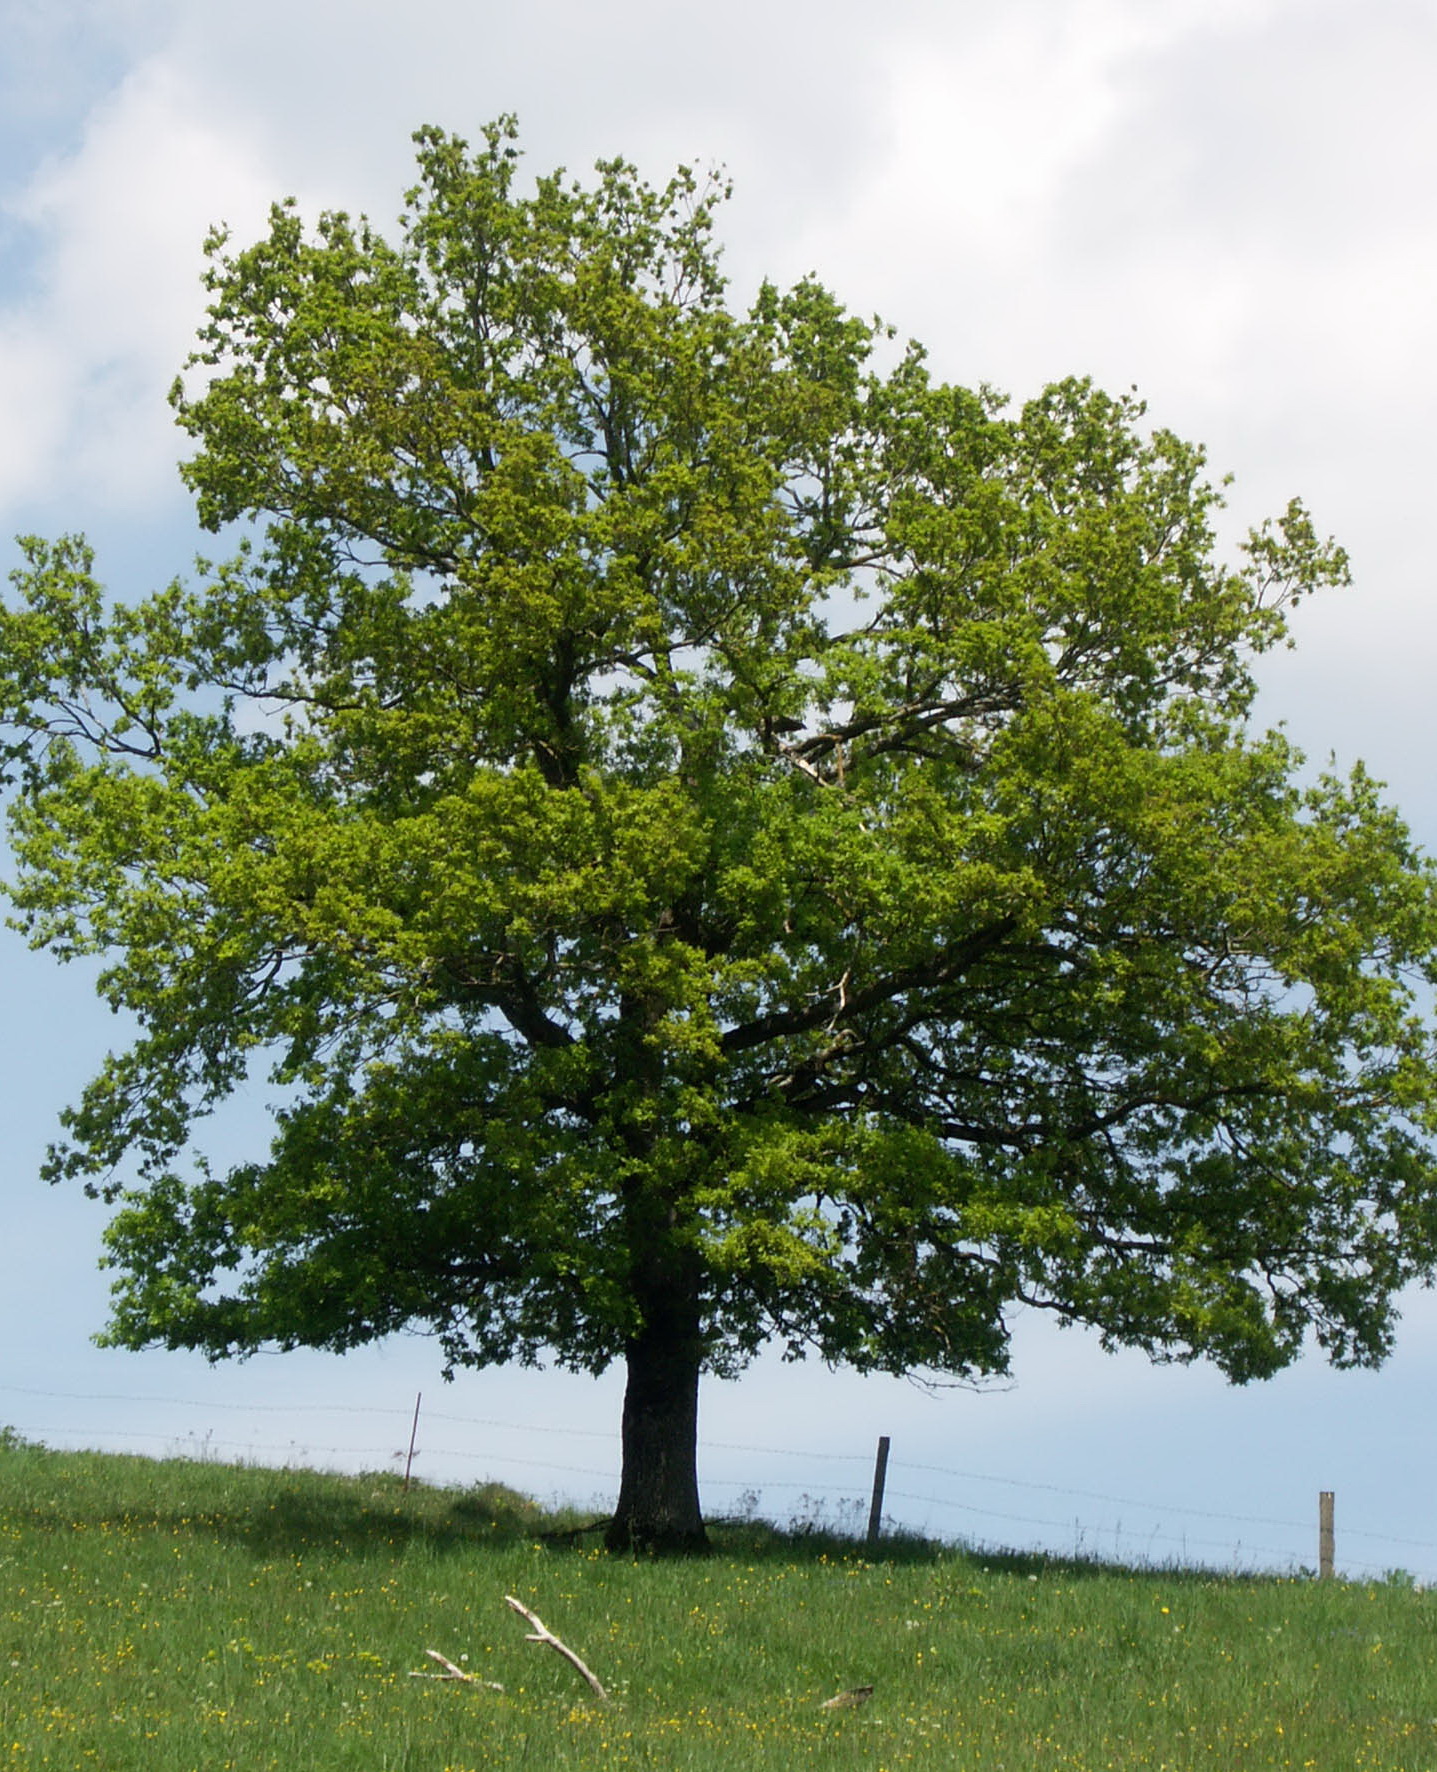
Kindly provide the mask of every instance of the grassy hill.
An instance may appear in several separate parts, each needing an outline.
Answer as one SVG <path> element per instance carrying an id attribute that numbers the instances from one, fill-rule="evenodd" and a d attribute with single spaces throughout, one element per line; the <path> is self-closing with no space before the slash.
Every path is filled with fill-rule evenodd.
<path id="1" fill-rule="evenodd" d="M 505 1489 L 402 1491 L 397 1480 L 50 1451 L 0 1438 L 0 1772 L 98 1767 L 108 1772 L 476 1772 L 489 1768 L 651 1768 L 767 1772 L 927 1769 L 1206 1769 L 1431 1772 L 1437 1765 L 1437 1597 L 1394 1581 L 1371 1586 L 1072 1564 L 897 1542 L 880 1559 L 817 1533 L 781 1535 L 752 1524 L 719 1529 L 713 1558 L 683 1565 L 609 1558 L 586 1537 L 544 1538 L 558 1523 Z M 613 1696 L 604 1706 L 560 1655 L 530 1642 L 504 1597 L 513 1593 L 585 1659 Z M 430 1678 L 429 1648 L 501 1690 Z M 834 1694 L 872 1685 L 868 1701 L 825 1710 Z"/>

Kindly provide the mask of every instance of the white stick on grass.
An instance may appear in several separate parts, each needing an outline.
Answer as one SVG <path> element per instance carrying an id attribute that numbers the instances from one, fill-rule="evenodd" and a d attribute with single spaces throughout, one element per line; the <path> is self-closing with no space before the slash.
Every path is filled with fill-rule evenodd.
<path id="1" fill-rule="evenodd" d="M 536 1643 L 548 1645 L 569 1662 L 588 1683 L 602 1703 L 609 1703 L 609 1697 L 603 1685 L 582 1659 L 547 1628 L 537 1614 L 512 1595 L 505 1595 L 507 1604 L 524 1618 L 532 1628 L 526 1640 Z"/>
<path id="2" fill-rule="evenodd" d="M 429 1649 L 424 1652 L 445 1671 L 436 1673 L 424 1671 L 411 1673 L 409 1677 L 434 1679 L 467 1683 L 489 1690 L 502 1692 L 504 1688 L 498 1683 L 480 1679 L 460 1668 L 437 1650 Z"/>

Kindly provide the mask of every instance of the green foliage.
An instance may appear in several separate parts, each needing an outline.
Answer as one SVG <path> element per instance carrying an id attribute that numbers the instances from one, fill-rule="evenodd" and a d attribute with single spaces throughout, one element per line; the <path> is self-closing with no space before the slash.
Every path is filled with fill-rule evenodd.
<path id="1" fill-rule="evenodd" d="M 451 1364 L 553 1357 L 594 1372 L 653 1337 L 730 1372 L 766 1343 L 882 1371 L 1002 1372 L 1013 1305 L 1031 1303 L 1167 1359 L 1209 1356 L 1239 1380 L 1280 1368 L 1312 1333 L 1337 1361 L 1374 1362 L 1391 1344 L 1393 1294 L 1435 1259 L 1430 1036 L 1431 874 L 1365 774 L 1307 780 L 1284 738 L 1248 729 L 1255 657 L 1285 639 L 1292 605 L 1347 572 L 1297 504 L 1222 565 L 1202 450 L 1144 426 L 1141 405 L 1069 380 L 1021 406 L 949 386 L 811 280 L 730 311 L 711 236 L 720 191 L 683 172 L 657 192 L 620 161 L 519 192 L 512 126 L 496 125 L 478 150 L 427 129 L 399 234 L 281 204 L 257 244 L 210 240 L 210 316 L 173 406 L 195 449 L 184 470 L 206 526 L 250 525 L 231 558 L 130 607 L 107 600 L 82 542 L 30 540 L 0 632 L 13 778 L 14 907 L 36 945 L 104 958 L 101 991 L 140 1028 L 69 1112 L 48 1168 L 119 1198 L 107 1245 L 118 1276 L 110 1341 L 240 1352 L 265 1344 L 348 1347 L 409 1325 L 435 1331 Z M 275 1087 L 272 1149 L 223 1173 L 180 1165 L 198 1120 L 259 1072 Z"/>

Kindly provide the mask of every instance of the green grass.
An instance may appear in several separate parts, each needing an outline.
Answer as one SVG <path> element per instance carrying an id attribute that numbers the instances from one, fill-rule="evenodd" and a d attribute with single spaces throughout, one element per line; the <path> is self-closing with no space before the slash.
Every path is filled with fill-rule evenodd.
<path id="1" fill-rule="evenodd" d="M 819 1533 L 783 1535 L 755 1525 L 719 1528 L 717 1554 L 697 1563 L 646 1563 L 536 1536 L 552 1523 L 504 1489 L 401 1491 L 397 1480 L 53 1452 L 0 1441 L 0 1772 L 43 1767 L 145 1772 L 468 1772 L 486 1768 L 859 1769 L 1183 1768 L 1427 1772 L 1437 1767 L 1437 1597 L 1405 1587 L 1210 1575 L 995 1557 L 902 1541 L 878 1561 Z M 556 1654 L 528 1643 L 503 1595 L 514 1592 L 587 1660 L 615 1697 L 605 1708 Z M 504 1692 L 410 1677 L 432 1646 Z M 819 1708 L 835 1692 L 871 1683 L 871 1702 L 838 1712 Z"/>

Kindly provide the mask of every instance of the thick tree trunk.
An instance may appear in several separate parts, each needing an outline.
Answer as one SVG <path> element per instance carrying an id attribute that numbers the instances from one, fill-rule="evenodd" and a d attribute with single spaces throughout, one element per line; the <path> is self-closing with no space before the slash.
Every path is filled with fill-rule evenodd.
<path id="1" fill-rule="evenodd" d="M 609 1550 L 698 1555 L 709 1549 L 699 1502 L 696 1461 L 698 1392 L 702 1348 L 696 1331 L 660 1317 L 653 1319 L 627 1347 L 627 1382 L 622 1425 L 622 1480 L 617 1509 L 606 1535 Z"/>

